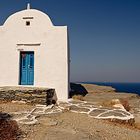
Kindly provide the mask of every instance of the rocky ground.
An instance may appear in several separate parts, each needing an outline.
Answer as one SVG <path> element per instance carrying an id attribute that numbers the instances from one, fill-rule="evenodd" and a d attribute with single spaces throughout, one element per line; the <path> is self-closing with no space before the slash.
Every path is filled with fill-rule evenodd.
<path id="1" fill-rule="evenodd" d="M 0 140 L 14 140 L 18 138 L 19 135 L 20 137 L 21 132 L 16 121 L 12 120 L 10 120 L 10 116 L 11 117 L 9 114 L 5 113 L 0 113 Z"/>
<path id="2" fill-rule="evenodd" d="M 85 101 L 71 100 L 67 102 L 61 102 L 56 106 L 49 106 L 47 107 L 43 105 L 38 105 L 26 104 L 23 102 L 1 102 L 0 105 L 1 112 L 4 112 L 10 114 L 12 119 L 17 121 L 19 128 L 22 132 L 19 139 L 24 140 L 75 140 L 75 139 L 80 140 L 120 140 L 118 139 L 125 140 L 139 140 L 140 136 L 140 104 L 140 100 L 139 96 L 135 94 L 115 93 L 115 89 L 108 87 L 92 85 L 80 85 L 80 87 L 84 93 L 82 94 L 86 95 L 81 99 Z M 78 98 L 81 91 L 79 93 L 76 88 L 75 93 Z"/>

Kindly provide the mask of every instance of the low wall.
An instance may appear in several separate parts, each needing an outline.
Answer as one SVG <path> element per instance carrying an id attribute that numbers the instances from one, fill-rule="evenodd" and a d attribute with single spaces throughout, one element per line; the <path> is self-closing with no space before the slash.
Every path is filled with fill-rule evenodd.
<path id="1" fill-rule="evenodd" d="M 0 87 L 0 101 L 25 101 L 26 103 L 37 104 L 44 104 L 42 105 L 51 104 L 52 102 L 52 98 L 54 97 L 55 91 L 54 89 L 41 88 L 37 88 L 21 87 Z"/>

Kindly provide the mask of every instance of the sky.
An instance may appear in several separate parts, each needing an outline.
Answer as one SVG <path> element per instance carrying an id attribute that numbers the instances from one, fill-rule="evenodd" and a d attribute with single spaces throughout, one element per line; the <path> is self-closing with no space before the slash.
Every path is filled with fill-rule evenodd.
<path id="1" fill-rule="evenodd" d="M 26 9 L 27 2 L 31 4 L 31 8 L 40 10 L 48 14 L 52 21 L 54 25 L 67 25 L 70 43 L 70 56 L 71 60 L 70 69 L 70 78 L 72 82 L 140 82 L 140 0 L 0 0 L 0 24 L 3 25 L 4 21 L 12 14 L 18 11 Z"/>

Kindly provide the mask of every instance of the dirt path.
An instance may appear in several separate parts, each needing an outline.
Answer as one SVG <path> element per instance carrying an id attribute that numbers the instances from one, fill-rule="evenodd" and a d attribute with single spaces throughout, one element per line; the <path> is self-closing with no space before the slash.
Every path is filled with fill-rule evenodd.
<path id="1" fill-rule="evenodd" d="M 110 124 L 101 120 L 94 119 L 89 117 L 85 114 L 81 114 L 69 112 L 66 112 L 61 114 L 47 117 L 40 117 L 39 119 L 40 123 L 29 128 L 26 126 L 22 126 L 22 130 L 24 127 L 24 130 L 29 132 L 26 139 L 29 140 L 63 140 L 61 139 L 68 140 L 115 140 L 139 140 L 140 135 L 140 131 L 127 128 L 128 127 L 122 127 L 115 125 Z"/>
<path id="2" fill-rule="evenodd" d="M 70 111 L 75 113 L 86 114 L 90 117 L 92 117 L 98 119 L 116 119 L 126 121 L 130 121 L 128 120 L 134 119 L 134 118 L 133 114 L 130 113 L 123 108 L 122 109 L 118 108 L 114 108 L 102 107 L 95 105 L 93 104 L 95 103 L 89 103 L 85 101 L 77 101 L 71 100 L 67 102 L 60 102 L 57 106 L 53 105 L 48 106 L 44 105 L 36 105 L 32 110 L 28 111 L 27 110 L 23 111 L 10 112 L 12 115 L 14 120 L 15 120 L 19 123 L 30 125 L 36 124 L 39 120 L 37 119 L 41 116 L 46 115 L 50 115 L 57 114 L 55 115 L 62 113 L 66 111 Z"/>
<path id="3" fill-rule="evenodd" d="M 127 122 L 137 116 L 138 123 L 139 123 L 140 113 L 140 98 L 135 95 L 131 94 L 115 94 L 114 89 L 96 86 L 94 86 L 94 92 L 93 89 L 93 85 L 87 85 L 86 90 L 91 92 L 87 94 L 84 98 L 85 102 L 77 101 L 62 102 L 57 106 L 49 106 L 47 107 L 43 105 L 30 105 L 16 102 L 0 103 L 0 107 L 2 111 L 11 115 L 13 119 L 17 121 L 20 129 L 24 132 L 20 140 L 139 140 L 140 136 L 140 130 L 134 128 L 134 127 L 122 124 L 110 122 L 103 119 L 115 119 L 121 121 L 119 122 L 126 121 Z M 115 108 L 111 106 L 101 106 L 102 103 L 109 103 L 113 99 L 125 99 L 129 101 L 130 105 L 130 113 L 123 108 Z"/>
<path id="4" fill-rule="evenodd" d="M 68 140 L 121 140 L 139 140 L 140 135 L 140 131 L 135 129 L 132 129 L 128 127 L 118 125 L 111 123 L 107 123 L 106 121 L 98 119 L 94 119 L 94 117 L 89 116 L 87 112 L 82 108 L 83 106 L 85 110 L 85 105 L 87 105 L 89 109 L 93 109 L 94 105 L 92 104 L 78 102 L 77 103 L 73 102 L 68 104 L 67 105 L 63 103 L 59 106 L 63 107 L 66 106 L 65 110 L 64 110 L 59 107 L 54 108 L 41 106 L 34 106 L 23 104 L 14 103 L 10 103 L 0 104 L 0 108 L 1 106 L 5 112 L 9 112 L 13 117 L 13 119 L 17 120 L 20 128 L 24 133 L 24 134 L 21 139 L 22 140 L 63 140 L 61 139 Z M 126 111 L 119 113 L 126 113 L 125 115 L 130 117 L 129 114 L 128 115 Z M 101 113 L 97 111 L 96 116 Z M 23 118 L 26 116 L 25 121 Z M 76 104 L 78 108 L 75 107 Z M 121 116 L 122 118 L 125 116 Z M 77 111 L 77 113 L 74 112 Z M 85 111 L 85 113 L 82 112 Z"/>

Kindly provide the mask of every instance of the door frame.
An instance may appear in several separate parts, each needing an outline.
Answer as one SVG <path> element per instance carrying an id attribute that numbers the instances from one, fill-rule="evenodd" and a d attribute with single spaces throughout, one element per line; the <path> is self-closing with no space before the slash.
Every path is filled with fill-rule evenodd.
<path id="1" fill-rule="evenodd" d="M 22 84 L 21 83 L 21 78 L 22 66 L 21 59 L 22 61 L 21 54 L 24 53 L 33 53 L 34 57 L 35 58 L 35 52 L 33 51 L 20 51 L 19 54 L 19 82 L 18 82 L 20 86 L 34 86 L 34 71 L 35 73 L 34 68 L 35 67 L 34 65 L 33 68 L 33 84 L 32 85 L 30 84 L 24 84 L 26 85 Z M 34 64 L 35 66 L 35 60 L 34 58 Z"/>

